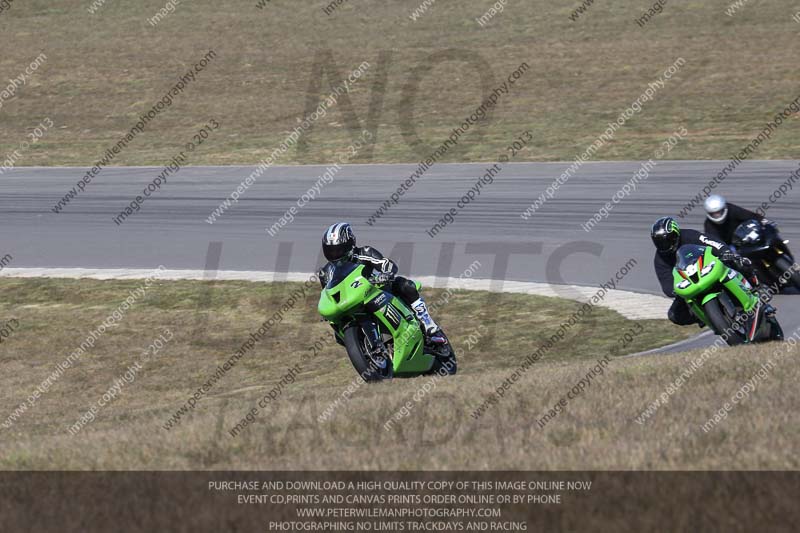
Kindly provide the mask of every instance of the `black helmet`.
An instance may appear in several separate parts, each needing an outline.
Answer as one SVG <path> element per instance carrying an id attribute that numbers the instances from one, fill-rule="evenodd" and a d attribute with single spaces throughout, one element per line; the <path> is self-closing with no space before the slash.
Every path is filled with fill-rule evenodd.
<path id="1" fill-rule="evenodd" d="M 654 244 L 659 252 L 669 253 L 677 251 L 680 240 L 680 228 L 676 221 L 670 217 L 662 217 L 656 221 L 651 230 L 651 237 Z"/>
<path id="2" fill-rule="evenodd" d="M 349 223 L 335 223 L 328 228 L 325 233 L 322 240 L 322 246 L 325 258 L 329 261 L 334 262 L 348 257 L 356 245 L 356 241 L 354 233 Z"/>

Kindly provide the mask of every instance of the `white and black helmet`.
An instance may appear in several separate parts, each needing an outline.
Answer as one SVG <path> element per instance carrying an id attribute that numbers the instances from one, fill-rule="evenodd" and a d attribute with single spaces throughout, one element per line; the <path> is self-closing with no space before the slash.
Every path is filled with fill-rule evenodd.
<path id="1" fill-rule="evenodd" d="M 356 239 L 354 233 L 350 224 L 345 222 L 332 224 L 326 231 L 322 240 L 322 246 L 324 255 L 327 260 L 332 262 L 340 260 L 349 256 L 356 245 Z"/>
<path id="2" fill-rule="evenodd" d="M 704 201 L 704 207 L 708 218 L 713 222 L 719 224 L 725 221 L 729 212 L 725 198 L 719 195 L 711 195 Z"/>

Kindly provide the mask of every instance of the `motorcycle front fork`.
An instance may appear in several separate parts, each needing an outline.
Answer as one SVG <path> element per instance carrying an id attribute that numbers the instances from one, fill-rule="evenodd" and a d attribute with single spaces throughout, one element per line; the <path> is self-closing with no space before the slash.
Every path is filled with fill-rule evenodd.
<path id="1" fill-rule="evenodd" d="M 367 347 L 371 354 L 385 356 L 387 351 L 382 339 L 379 329 L 372 321 L 363 321 L 360 325 L 362 330 L 364 333 Z"/>
<path id="2" fill-rule="evenodd" d="M 372 361 L 377 367 L 379 372 L 384 373 L 388 373 L 387 376 L 391 378 L 392 372 L 392 359 L 386 346 L 383 341 L 379 328 L 372 321 L 365 321 L 360 324 L 361 329 L 365 336 L 365 346 L 369 352 L 369 356 Z"/>

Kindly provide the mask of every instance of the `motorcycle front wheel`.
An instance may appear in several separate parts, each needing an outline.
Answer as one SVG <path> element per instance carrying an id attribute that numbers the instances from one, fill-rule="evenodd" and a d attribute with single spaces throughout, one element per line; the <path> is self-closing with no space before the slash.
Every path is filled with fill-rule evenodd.
<path id="1" fill-rule="evenodd" d="M 718 299 L 715 298 L 706 303 L 703 307 L 705 313 L 711 327 L 717 335 L 723 336 L 729 346 L 739 345 L 745 343 L 745 336 L 737 330 L 733 330 L 734 319 L 728 316 Z"/>
<path id="2" fill-rule="evenodd" d="M 430 372 L 431 374 L 450 375 L 456 375 L 458 368 L 457 358 L 454 350 L 448 339 L 447 345 L 444 348 L 439 350 L 435 353 L 433 353 L 435 360 L 434 364 Z"/>
<path id="3" fill-rule="evenodd" d="M 789 283 L 786 285 L 792 285 L 800 291 L 800 272 L 794 270 L 793 266 L 789 260 L 784 257 L 779 257 L 775 262 L 775 268 L 779 276 L 783 276 L 787 272 L 791 272 L 791 277 Z"/>
<path id="4" fill-rule="evenodd" d="M 379 368 L 370 356 L 367 347 L 366 336 L 359 325 L 353 325 L 343 330 L 344 344 L 350 360 L 355 370 L 365 381 L 370 382 L 380 381 L 384 379 L 390 379 L 392 376 L 392 363 L 387 359 L 385 369 Z"/>

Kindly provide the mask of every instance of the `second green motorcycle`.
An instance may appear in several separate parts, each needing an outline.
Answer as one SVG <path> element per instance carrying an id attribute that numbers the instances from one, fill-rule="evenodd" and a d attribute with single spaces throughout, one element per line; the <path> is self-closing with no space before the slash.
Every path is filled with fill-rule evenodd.
<path id="1" fill-rule="evenodd" d="M 695 316 L 725 339 L 729 345 L 760 342 L 783 339 L 783 331 L 774 314 L 766 312 L 771 308 L 765 305 L 757 292 L 741 273 L 728 267 L 715 255 L 713 247 L 696 245 L 683 245 L 677 251 L 677 262 L 673 272 L 675 294 L 685 300 Z"/>

